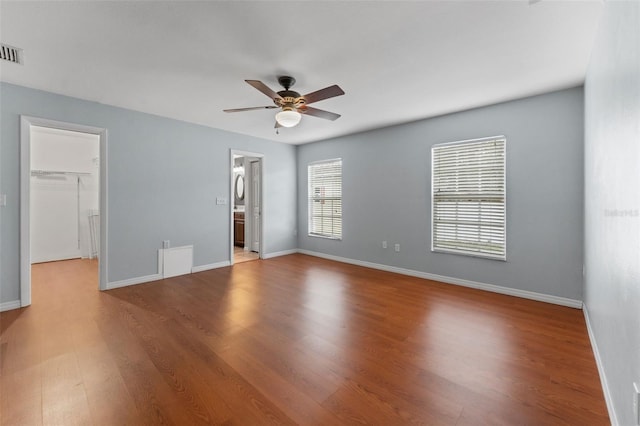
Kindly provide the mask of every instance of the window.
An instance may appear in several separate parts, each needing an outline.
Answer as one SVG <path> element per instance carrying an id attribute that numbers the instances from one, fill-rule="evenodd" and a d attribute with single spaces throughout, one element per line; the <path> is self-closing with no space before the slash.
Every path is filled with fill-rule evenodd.
<path id="1" fill-rule="evenodd" d="M 506 260 L 505 171 L 505 151 L 506 139 L 502 136 L 497 137 L 435 145 L 432 149 L 432 250 L 457 253 Z"/>
<path id="2" fill-rule="evenodd" d="M 342 159 L 336 159 L 312 163 L 308 165 L 308 169 L 309 227 L 309 236 L 315 236 L 336 239 L 342 239 Z"/>

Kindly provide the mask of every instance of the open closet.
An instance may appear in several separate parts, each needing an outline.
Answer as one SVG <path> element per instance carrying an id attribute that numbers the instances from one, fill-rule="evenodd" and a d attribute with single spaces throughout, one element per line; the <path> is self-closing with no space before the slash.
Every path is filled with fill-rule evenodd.
<path id="1" fill-rule="evenodd" d="M 47 262 L 78 258 L 87 258 L 92 259 L 98 257 L 99 237 L 99 136 L 95 135 L 43 127 L 34 126 L 31 130 L 30 216 L 31 230 L 31 263 Z"/>

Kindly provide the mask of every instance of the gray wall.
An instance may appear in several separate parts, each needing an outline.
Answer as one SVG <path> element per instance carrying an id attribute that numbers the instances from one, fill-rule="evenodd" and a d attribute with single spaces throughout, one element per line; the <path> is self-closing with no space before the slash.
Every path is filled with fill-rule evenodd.
<path id="1" fill-rule="evenodd" d="M 271 253 L 296 248 L 296 155 L 294 146 L 259 139 L 137 112 L 2 83 L 0 87 L 1 130 L 0 135 L 0 193 L 7 193 L 7 207 L 0 207 L 0 303 L 19 300 L 19 114 L 105 128 L 108 132 L 108 281 L 113 282 L 157 273 L 157 251 L 165 240 L 171 240 L 172 246 L 194 244 L 194 265 L 199 266 L 229 260 L 230 217 L 229 206 L 216 206 L 216 196 L 224 196 L 231 201 L 230 148 L 264 154 L 264 253 Z"/>
<path id="2" fill-rule="evenodd" d="M 322 253 L 434 274 L 580 300 L 582 296 L 583 176 L 583 92 L 581 88 L 566 90 L 407 124 L 300 146 L 298 150 L 298 200 L 299 248 Z M 501 134 L 507 137 L 507 262 L 430 251 L 430 172 L 430 149 L 433 144 Z M 343 158 L 343 241 L 334 241 L 307 236 L 307 166 L 309 162 L 338 157 Z M 397 242 L 401 247 L 400 253 L 394 253 L 393 246 Z M 389 241 L 389 248 L 382 249 L 382 240 Z"/>
<path id="3" fill-rule="evenodd" d="M 604 12 L 588 71 L 585 87 L 585 260 L 586 267 L 585 288 L 585 306 L 590 322 L 617 420 L 619 425 L 634 425 L 632 399 L 634 381 L 640 384 L 640 2 L 605 2 Z"/>

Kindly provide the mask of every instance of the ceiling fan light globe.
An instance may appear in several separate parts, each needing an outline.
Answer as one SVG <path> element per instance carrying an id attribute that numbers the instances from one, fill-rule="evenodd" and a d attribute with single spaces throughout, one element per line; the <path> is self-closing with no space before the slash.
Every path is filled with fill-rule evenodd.
<path id="1" fill-rule="evenodd" d="M 275 119 L 281 126 L 290 128 L 291 127 L 295 127 L 301 120 L 301 115 L 299 112 L 291 110 L 285 110 L 279 112 L 275 115 Z"/>

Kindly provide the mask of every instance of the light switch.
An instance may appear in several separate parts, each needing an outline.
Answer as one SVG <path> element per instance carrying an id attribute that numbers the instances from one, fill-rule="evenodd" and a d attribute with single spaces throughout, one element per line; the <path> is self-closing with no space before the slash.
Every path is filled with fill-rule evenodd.
<path id="1" fill-rule="evenodd" d="M 219 205 L 226 205 L 227 203 L 227 198 L 225 197 L 217 197 L 216 200 L 216 204 Z"/>
<path id="2" fill-rule="evenodd" d="M 2 207 L 6 206 L 6 194 L 0 194 L 0 207 Z"/>

